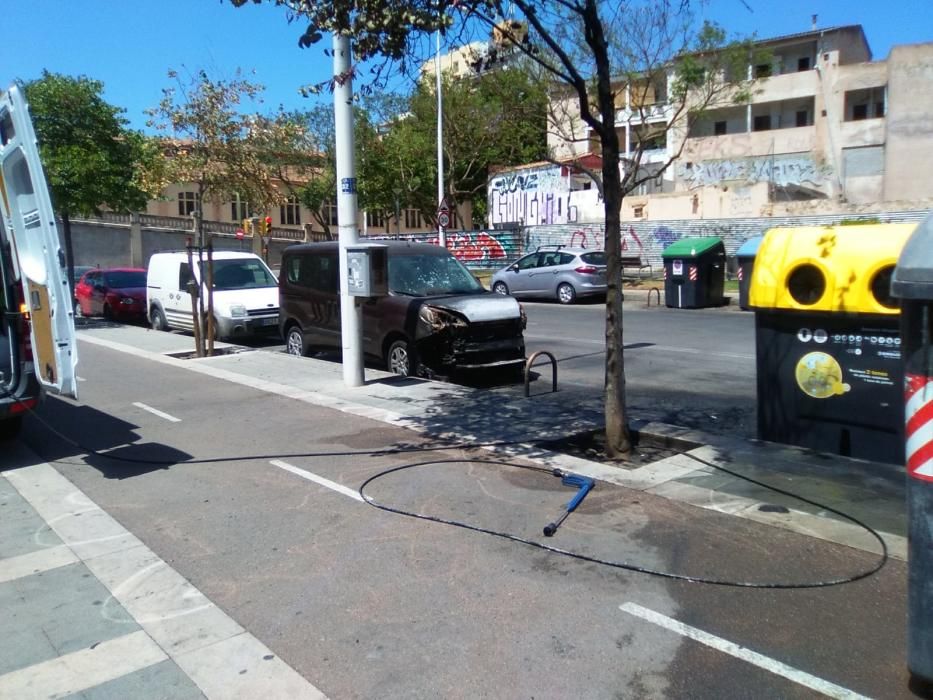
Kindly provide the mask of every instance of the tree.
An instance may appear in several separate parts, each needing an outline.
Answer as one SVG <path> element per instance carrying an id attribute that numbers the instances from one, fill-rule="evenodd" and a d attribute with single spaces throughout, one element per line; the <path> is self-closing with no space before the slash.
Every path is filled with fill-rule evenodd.
<path id="1" fill-rule="evenodd" d="M 662 75 L 666 82 L 668 120 L 659 128 L 664 134 L 681 135 L 704 109 L 721 101 L 742 100 L 744 85 L 735 86 L 722 78 L 746 75 L 736 67 L 749 61 L 751 44 L 740 42 L 726 43 L 722 29 L 696 22 L 689 0 L 528 0 L 350 0 L 270 0 L 278 5 L 287 5 L 294 18 L 304 18 L 309 24 L 299 43 L 306 45 L 321 39 L 322 32 L 341 32 L 351 36 L 359 61 L 381 56 L 388 60 L 404 60 L 416 55 L 425 34 L 438 30 L 455 33 L 463 43 L 472 31 L 496 31 L 502 43 L 536 63 L 558 86 L 550 104 L 564 104 L 548 125 L 572 141 L 592 141 L 602 162 L 598 171 L 577 163 L 595 182 L 605 205 L 605 248 L 607 259 L 605 424 L 607 452 L 612 458 L 630 452 L 631 441 L 626 418 L 622 312 L 620 210 L 624 195 L 664 172 L 680 154 L 678 149 L 648 171 L 640 166 L 644 152 L 658 142 L 659 134 L 651 115 L 649 93 Z M 617 118 L 621 106 L 626 108 L 628 125 L 636 127 L 634 148 L 622 161 Z M 237 7 L 250 0 L 230 0 Z"/>
<path id="2" fill-rule="evenodd" d="M 546 155 L 546 87 L 528 70 L 517 66 L 507 70 L 495 70 L 467 78 L 455 79 L 445 75 L 442 86 L 443 112 L 444 184 L 448 201 L 456 207 L 462 221 L 469 224 L 475 219 L 474 212 L 485 213 L 487 179 L 490 167 L 517 165 L 544 159 Z M 431 187 L 436 180 L 436 135 L 437 103 L 434 82 L 421 80 L 413 93 L 406 118 L 395 123 L 390 130 L 388 144 L 398 149 L 389 149 L 389 156 L 401 166 L 392 176 L 404 178 L 403 172 L 422 170 L 419 180 L 425 190 L 422 197 L 422 211 L 429 220 L 435 220 L 437 204 L 436 188 Z M 400 137 L 392 138 L 394 130 L 402 133 Z"/>
<path id="3" fill-rule="evenodd" d="M 43 71 L 41 78 L 24 84 L 54 207 L 61 218 L 69 279 L 73 279 L 74 261 L 70 217 L 97 215 L 105 208 L 122 213 L 144 208 L 149 198 L 161 190 L 161 155 L 151 140 L 127 128 L 128 121 L 122 116 L 125 110 L 108 104 L 102 97 L 103 83 L 83 76 L 73 77 Z"/>
<path id="4" fill-rule="evenodd" d="M 163 96 L 158 106 L 148 111 L 150 118 L 149 124 L 161 133 L 170 156 L 166 161 L 169 181 L 179 183 L 193 183 L 197 188 L 197 205 L 195 221 L 199 255 L 206 244 L 200 207 L 204 201 L 225 202 L 238 198 L 251 204 L 256 213 L 263 213 L 287 200 L 288 194 L 276 178 L 285 163 L 301 167 L 303 162 L 294 146 L 302 142 L 302 128 L 280 110 L 271 117 L 239 111 L 245 101 L 259 102 L 264 87 L 241 77 L 239 72 L 229 81 L 212 79 L 202 70 L 191 76 L 187 85 L 173 69 L 167 74 L 177 85 L 163 89 Z M 198 355 L 205 353 L 204 340 L 208 340 L 208 353 L 212 350 L 213 320 L 210 313 L 212 289 L 208 286 L 208 314 L 205 313 L 203 296 L 200 301 L 199 323 L 195 333 Z"/>

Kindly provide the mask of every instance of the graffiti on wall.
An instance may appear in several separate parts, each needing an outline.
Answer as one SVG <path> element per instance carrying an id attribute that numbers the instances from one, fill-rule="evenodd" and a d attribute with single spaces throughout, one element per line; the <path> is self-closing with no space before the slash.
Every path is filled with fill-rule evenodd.
<path id="1" fill-rule="evenodd" d="M 825 184 L 827 172 L 806 155 L 799 156 L 787 156 L 727 159 L 690 162 L 678 165 L 678 177 L 687 183 L 689 188 L 718 184 L 724 181 L 769 182 L 782 186 L 791 185 L 806 185 L 819 187 Z"/>
<path id="2" fill-rule="evenodd" d="M 447 247 L 456 258 L 462 262 L 474 265 L 479 263 L 496 262 L 502 263 L 520 256 L 519 242 L 515 236 L 498 238 L 485 231 L 465 231 L 447 233 L 446 239 Z M 430 244 L 439 245 L 439 240 L 436 236 L 427 240 Z"/>
<path id="3" fill-rule="evenodd" d="M 571 223 L 577 220 L 577 209 L 571 202 L 571 194 L 558 166 L 548 165 L 539 168 L 497 175 L 490 179 L 488 188 L 489 208 L 492 224 L 521 222 L 525 225 Z"/>

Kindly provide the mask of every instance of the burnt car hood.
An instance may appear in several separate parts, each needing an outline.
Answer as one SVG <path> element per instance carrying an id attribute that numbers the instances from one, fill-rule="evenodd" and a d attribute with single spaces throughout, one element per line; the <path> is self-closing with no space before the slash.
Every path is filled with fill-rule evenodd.
<path id="1" fill-rule="evenodd" d="M 424 304 L 457 312 L 472 322 L 482 322 L 497 321 L 520 317 L 521 313 L 519 303 L 512 297 L 489 292 L 478 294 L 471 294 L 429 298 L 424 298 Z"/>

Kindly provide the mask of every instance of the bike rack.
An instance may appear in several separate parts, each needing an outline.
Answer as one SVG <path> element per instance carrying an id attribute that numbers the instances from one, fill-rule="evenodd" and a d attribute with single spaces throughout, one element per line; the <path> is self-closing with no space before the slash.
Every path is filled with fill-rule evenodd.
<path id="1" fill-rule="evenodd" d="M 552 393 L 557 392 L 557 362 L 553 354 L 547 351 L 540 350 L 534 353 L 529 357 L 525 364 L 524 371 L 524 385 L 525 397 L 530 397 L 530 370 L 534 362 L 539 356 L 544 355 L 549 358 L 552 368 Z"/>
<path id="2" fill-rule="evenodd" d="M 647 301 L 646 307 L 650 308 L 651 292 L 655 292 L 657 296 L 657 306 L 660 306 L 660 291 L 658 287 L 653 287 L 648 290 Z"/>

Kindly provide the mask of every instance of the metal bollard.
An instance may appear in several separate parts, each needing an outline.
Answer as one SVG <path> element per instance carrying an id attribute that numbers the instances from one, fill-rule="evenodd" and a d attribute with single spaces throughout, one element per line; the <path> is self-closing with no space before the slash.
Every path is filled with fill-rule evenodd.
<path id="1" fill-rule="evenodd" d="M 891 295 L 901 298 L 901 348 L 905 372 L 905 425 L 908 521 L 908 664 L 911 677 L 911 688 L 925 696 L 933 697 L 933 342 L 933 215 L 929 215 L 918 227 L 904 247 L 892 276 Z"/>

